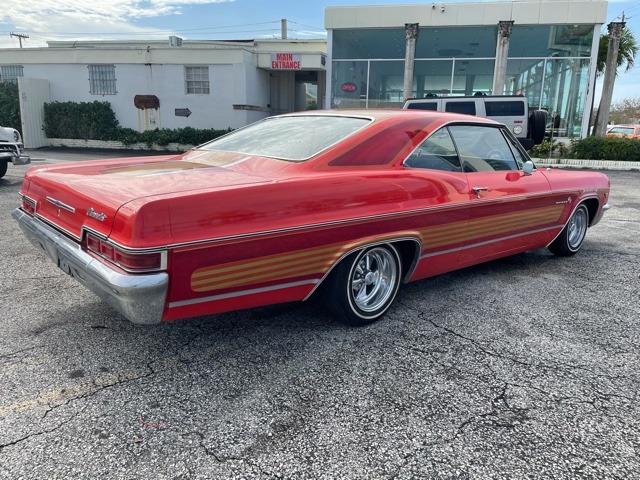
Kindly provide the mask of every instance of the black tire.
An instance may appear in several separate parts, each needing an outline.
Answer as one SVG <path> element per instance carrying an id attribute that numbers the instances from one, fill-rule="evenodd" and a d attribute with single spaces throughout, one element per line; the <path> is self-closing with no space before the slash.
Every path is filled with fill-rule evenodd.
<path id="1" fill-rule="evenodd" d="M 1 178 L 6 174 L 8 166 L 8 162 L 0 160 L 0 178 Z"/>
<path id="2" fill-rule="evenodd" d="M 546 111 L 540 110 L 536 110 L 529 113 L 529 136 L 533 141 L 535 145 L 540 144 L 544 139 L 546 131 L 547 115 Z"/>
<path id="3" fill-rule="evenodd" d="M 575 254 L 580 248 L 584 240 L 588 226 L 589 220 L 589 211 L 583 203 L 574 212 L 566 225 L 560 234 L 548 247 L 551 252 L 558 256 L 570 256 Z"/>
<path id="4" fill-rule="evenodd" d="M 338 265 L 329 280 L 326 292 L 327 305 L 339 321 L 350 326 L 363 326 L 374 322 L 383 316 L 395 299 L 401 280 L 401 264 L 400 257 L 396 249 L 391 245 L 380 245 L 364 249 L 349 256 Z"/>

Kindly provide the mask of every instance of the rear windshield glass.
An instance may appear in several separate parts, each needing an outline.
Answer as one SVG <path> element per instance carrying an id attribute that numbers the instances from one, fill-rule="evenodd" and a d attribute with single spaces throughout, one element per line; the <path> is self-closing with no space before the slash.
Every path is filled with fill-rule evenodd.
<path id="1" fill-rule="evenodd" d="M 515 100 L 517 101 L 489 101 L 485 102 L 486 115 L 489 117 L 502 116 L 524 116 L 525 112 L 524 101 Z"/>
<path id="2" fill-rule="evenodd" d="M 473 101 L 463 102 L 447 102 L 445 109 L 446 112 L 458 113 L 462 114 L 475 115 L 476 113 L 475 103 Z"/>
<path id="3" fill-rule="evenodd" d="M 310 158 L 369 124 L 372 120 L 363 118 L 335 116 L 293 116 L 269 118 L 240 129 L 204 145 L 199 148 L 205 150 L 230 151 L 251 155 L 270 157 L 293 161 L 302 161 Z"/>
<path id="4" fill-rule="evenodd" d="M 611 129 L 608 133 L 616 134 L 633 135 L 634 131 L 634 129 L 633 128 L 615 127 Z"/>
<path id="5" fill-rule="evenodd" d="M 424 110 L 437 111 L 437 103 L 435 102 L 416 102 L 414 103 L 410 103 L 407 105 L 407 109 L 417 109 Z"/>

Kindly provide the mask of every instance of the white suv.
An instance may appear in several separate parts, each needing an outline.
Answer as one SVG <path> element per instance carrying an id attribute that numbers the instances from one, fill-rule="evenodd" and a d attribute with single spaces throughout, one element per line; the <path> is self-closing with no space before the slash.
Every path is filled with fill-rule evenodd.
<path id="1" fill-rule="evenodd" d="M 15 165 L 22 165 L 30 163 L 30 158 L 22 154 L 23 145 L 21 135 L 16 129 L 5 127 L 0 127 L 0 178 L 5 175 L 8 167 L 8 163 L 11 162 Z"/>
<path id="2" fill-rule="evenodd" d="M 543 110 L 537 110 L 529 111 L 527 99 L 523 96 L 494 96 L 476 95 L 474 96 L 452 97 L 440 97 L 432 96 L 416 99 L 409 99 L 403 104 L 403 109 L 417 109 L 458 113 L 480 116 L 490 118 L 506 125 L 518 139 L 525 149 L 529 149 L 536 145 L 541 143 L 544 138 L 547 120 L 547 112 Z"/>

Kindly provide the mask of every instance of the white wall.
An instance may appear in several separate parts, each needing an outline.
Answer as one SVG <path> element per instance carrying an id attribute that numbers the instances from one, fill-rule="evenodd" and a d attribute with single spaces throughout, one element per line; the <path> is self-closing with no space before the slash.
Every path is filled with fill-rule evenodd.
<path id="1" fill-rule="evenodd" d="M 189 126 L 200 129 L 209 128 L 223 129 L 240 127 L 265 116 L 259 112 L 233 109 L 232 104 L 265 106 L 269 103 L 268 72 L 259 71 L 254 65 L 240 63 L 232 65 L 209 64 L 210 93 L 201 95 L 186 94 L 184 65 L 169 65 L 115 64 L 117 95 L 93 95 L 89 93 L 88 69 L 86 64 L 24 64 L 24 77 L 49 79 L 51 87 L 51 101 L 93 102 L 91 101 L 109 101 L 120 124 L 124 127 L 139 129 L 138 110 L 134 105 L 134 95 L 155 95 L 160 99 L 160 105 L 157 126 L 163 128 L 179 128 Z M 175 108 L 188 108 L 192 113 L 188 118 L 175 116 Z"/>

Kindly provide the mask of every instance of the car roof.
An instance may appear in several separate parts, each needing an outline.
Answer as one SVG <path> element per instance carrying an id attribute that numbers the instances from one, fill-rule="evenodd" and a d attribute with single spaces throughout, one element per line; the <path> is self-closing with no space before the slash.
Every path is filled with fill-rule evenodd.
<path id="1" fill-rule="evenodd" d="M 487 118 L 448 112 L 421 110 L 399 109 L 334 109 L 332 110 L 322 110 L 304 111 L 280 115 L 277 117 L 304 116 L 341 116 L 367 118 L 376 121 L 382 121 L 394 119 L 407 119 L 411 118 L 420 119 L 424 119 L 429 122 L 437 120 L 448 122 L 456 121 L 483 124 L 490 124 L 495 125 L 500 123 Z"/>

